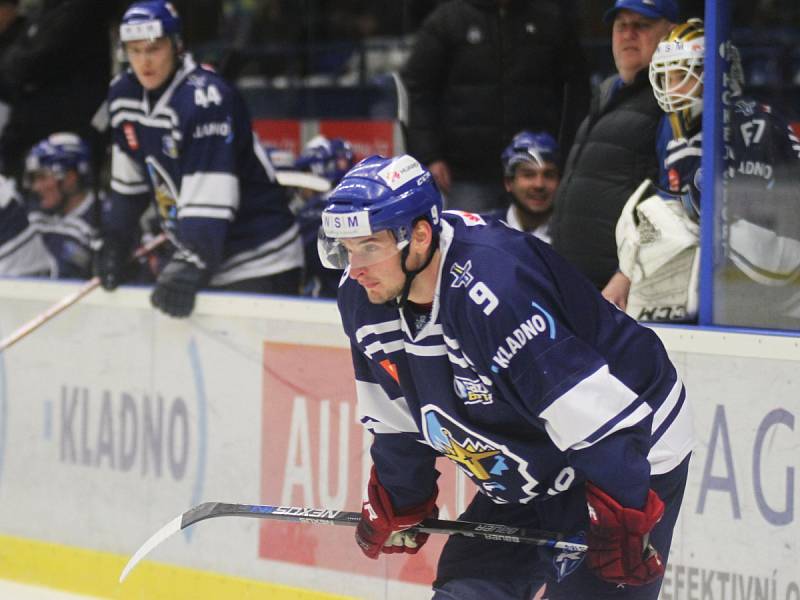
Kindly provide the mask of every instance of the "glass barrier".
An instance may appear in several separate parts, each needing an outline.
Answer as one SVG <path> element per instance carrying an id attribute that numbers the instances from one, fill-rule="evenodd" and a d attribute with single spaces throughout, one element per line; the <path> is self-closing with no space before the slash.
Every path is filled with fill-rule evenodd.
<path id="1" fill-rule="evenodd" d="M 722 177 L 717 192 L 716 247 L 713 282 L 713 320 L 714 324 L 775 329 L 800 330 L 800 144 L 796 132 L 800 100 L 800 63 L 797 50 L 800 34 L 798 29 L 777 29 L 755 24 L 744 30 L 734 29 L 725 53 L 727 72 L 723 78 L 721 99 L 722 121 Z M 739 94 L 738 70 L 741 66 L 744 77 L 744 87 Z"/>

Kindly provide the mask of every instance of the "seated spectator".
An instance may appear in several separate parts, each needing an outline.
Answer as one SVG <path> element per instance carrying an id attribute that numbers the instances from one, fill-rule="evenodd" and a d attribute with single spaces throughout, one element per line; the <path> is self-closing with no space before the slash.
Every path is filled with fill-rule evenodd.
<path id="1" fill-rule="evenodd" d="M 720 280 L 714 318 L 716 322 L 752 326 L 798 328 L 800 320 L 800 143 L 788 124 L 772 107 L 742 95 L 743 75 L 736 48 L 730 48 L 730 131 L 723 184 L 722 262 L 716 267 Z M 656 99 L 666 114 L 659 148 L 660 174 L 658 196 L 667 200 L 672 210 L 644 209 L 646 192 L 635 207 L 636 199 L 631 199 L 628 220 L 637 219 L 640 226 L 619 225 L 620 267 L 631 289 L 616 302 L 635 317 L 648 320 L 684 320 L 694 318 L 691 299 L 697 295 L 697 260 L 686 260 L 692 227 L 686 223 L 699 220 L 702 185 L 701 165 L 703 68 L 705 51 L 703 22 L 694 18 L 678 27 L 660 43 L 650 63 L 650 77 Z M 654 255 L 655 263 L 643 258 Z"/>
<path id="2" fill-rule="evenodd" d="M 301 188 L 299 201 L 296 205 L 296 214 L 303 239 L 306 267 L 302 294 L 306 296 L 328 298 L 336 298 L 338 287 L 342 272 L 322 267 L 317 248 L 317 240 L 321 222 L 321 214 L 326 206 L 329 192 L 321 193 L 305 188 Z M 319 134 L 309 141 L 294 166 L 299 170 L 307 171 L 329 181 L 332 190 L 355 163 L 353 149 L 348 141 L 338 138 L 329 139 Z"/>
<path id="3" fill-rule="evenodd" d="M 510 144 L 503 152 L 501 157 L 508 208 L 485 216 L 487 221 L 497 217 L 503 220 L 512 228 L 530 233 L 550 244 L 549 223 L 553 208 L 553 200 L 560 180 L 559 167 L 559 148 L 554 138 L 546 132 L 533 133 L 528 131 L 523 131 L 514 136 Z"/>
<path id="4" fill-rule="evenodd" d="M 39 233 L 29 222 L 26 207 L 18 194 L 13 180 L 0 176 L 0 277 L 50 276 L 54 269 L 53 261 L 45 246 Z"/>
<path id="5" fill-rule="evenodd" d="M 183 46 L 180 18 L 171 3 L 155 0 L 132 3 L 123 16 L 119 35 L 131 67 L 112 82 L 108 97 L 112 128 L 111 199 L 102 217 L 103 244 L 99 252 L 98 271 L 105 289 L 112 290 L 119 284 L 136 238 L 138 220 L 151 201 L 155 203 L 161 226 L 175 246 L 175 253 L 159 274 L 151 298 L 152 305 L 172 317 L 186 317 L 193 311 L 197 292 L 207 288 L 259 293 L 298 294 L 304 260 L 299 230 L 288 205 L 288 192 L 277 183 L 274 169 L 252 131 L 251 118 L 243 97 L 227 82 L 210 69 L 197 64 Z"/>
<path id="6" fill-rule="evenodd" d="M 25 163 L 24 185 L 33 203 L 28 219 L 40 232 L 55 265 L 54 277 L 62 278 L 87 279 L 92 275 L 93 252 L 92 243 L 96 237 L 99 218 L 99 202 L 93 189 L 94 180 L 91 164 L 91 156 L 88 145 L 77 135 L 70 133 L 56 133 L 37 143 L 28 154 Z"/>

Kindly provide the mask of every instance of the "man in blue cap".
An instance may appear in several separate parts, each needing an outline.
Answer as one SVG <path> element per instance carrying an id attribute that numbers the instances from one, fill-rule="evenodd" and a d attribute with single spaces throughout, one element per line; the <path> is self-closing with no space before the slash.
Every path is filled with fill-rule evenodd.
<path id="1" fill-rule="evenodd" d="M 672 28 L 679 18 L 676 0 L 618 0 L 605 14 L 605 21 L 612 24 L 612 50 L 617 72 L 603 82 L 587 117 L 581 125 L 568 157 L 556 199 L 551 228 L 554 248 L 593 282 L 609 299 L 613 299 L 614 278 L 618 268 L 614 228 L 626 201 L 644 179 L 657 177 L 656 139 L 661 112 L 653 97 L 648 77 L 649 61 L 659 42 Z"/>

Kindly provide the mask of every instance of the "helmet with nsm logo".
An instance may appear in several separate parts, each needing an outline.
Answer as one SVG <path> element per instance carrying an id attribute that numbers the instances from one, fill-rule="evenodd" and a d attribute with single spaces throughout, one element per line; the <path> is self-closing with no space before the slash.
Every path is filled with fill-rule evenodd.
<path id="1" fill-rule="evenodd" d="M 429 171 L 408 154 L 391 158 L 372 156 L 364 159 L 349 171 L 329 196 L 327 205 L 322 214 L 322 224 L 318 241 L 318 248 L 322 264 L 329 268 L 342 269 L 349 265 L 368 266 L 399 253 L 401 257 L 401 267 L 406 276 L 406 283 L 398 301 L 401 306 L 405 303 L 413 278 L 430 264 L 438 244 L 438 235 L 441 228 L 442 197 Z M 417 269 L 409 269 L 406 263 L 414 225 L 423 218 L 431 225 L 433 237 L 427 257 Z M 355 238 L 363 238 L 367 241 L 363 247 L 347 249 L 342 241 Z M 389 244 L 370 241 L 384 231 L 390 232 L 393 238 Z"/>
<path id="2" fill-rule="evenodd" d="M 163 0 L 146 0 L 131 4 L 122 17 L 120 25 L 120 42 L 125 42 L 145 40 L 152 42 L 161 37 L 170 37 L 175 41 L 177 47 L 181 47 L 181 20 L 176 10 L 171 3 Z"/>

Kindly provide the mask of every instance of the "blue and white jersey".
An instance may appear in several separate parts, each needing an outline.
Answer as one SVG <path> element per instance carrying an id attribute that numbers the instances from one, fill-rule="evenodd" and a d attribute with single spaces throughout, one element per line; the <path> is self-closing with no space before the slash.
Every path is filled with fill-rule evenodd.
<path id="1" fill-rule="evenodd" d="M 480 215 L 488 224 L 495 221 L 502 221 L 511 228 L 520 231 L 525 231 L 516 213 L 515 206 L 512 204 L 505 209 L 501 209 Z M 550 244 L 552 240 L 550 232 L 550 221 L 548 220 L 532 231 L 527 232 L 544 242 Z"/>
<path id="2" fill-rule="evenodd" d="M 92 277 L 93 259 L 92 241 L 97 237 L 97 230 L 99 210 L 97 198 L 93 192 L 89 192 L 82 202 L 66 215 L 55 214 L 33 209 L 29 214 L 29 220 L 40 233 L 47 249 L 53 259 L 55 266 L 53 277 L 65 279 L 88 279 Z"/>
<path id="3" fill-rule="evenodd" d="M 12 181 L 0 176 L 0 276 L 5 277 L 28 276 L 51 276 L 55 269 L 54 262 L 45 246 L 40 233 L 29 221 L 27 210 L 17 193 Z"/>
<path id="4" fill-rule="evenodd" d="M 642 506 L 652 475 L 671 471 L 690 453 L 693 443 L 691 417 L 684 387 L 656 334 L 638 324 L 602 298 L 595 288 L 542 241 L 497 223 L 488 225 L 477 215 L 445 212 L 440 240 L 441 266 L 430 319 L 421 328 L 411 327 L 396 307 L 371 304 L 361 286 L 350 278 L 339 288 L 339 309 L 353 352 L 360 420 L 375 435 L 371 455 L 398 509 L 427 499 L 436 478 L 433 461 L 441 454 L 455 462 L 477 486 L 497 503 L 526 503 L 553 498 L 579 481 L 590 480 L 627 506 Z"/>
<path id="5" fill-rule="evenodd" d="M 725 149 L 725 174 L 723 235 L 726 241 L 725 250 L 732 262 L 752 280 L 767 286 L 778 287 L 797 280 L 800 275 L 800 142 L 786 119 L 775 113 L 771 107 L 750 98 L 742 97 L 735 101 L 730 110 L 729 138 Z M 702 131 L 687 138 L 672 138 L 666 115 L 660 125 L 657 150 L 660 162 L 659 186 L 674 192 L 682 191 L 688 186 L 695 209 L 699 209 L 702 187 L 701 159 L 702 155 Z"/>
<path id="6" fill-rule="evenodd" d="M 212 271 L 211 285 L 223 285 L 303 267 L 302 248 L 297 226 L 289 208 L 287 191 L 276 183 L 274 170 L 252 131 L 249 113 L 242 97 L 226 82 L 210 69 L 195 64 L 191 56 L 186 54 L 180 67 L 165 89 L 156 94 L 145 92 L 130 69 L 111 82 L 109 105 L 112 129 L 112 199 L 103 221 L 104 235 L 130 241 L 132 227 L 151 199 L 155 202 L 162 226 L 185 258 Z"/>

